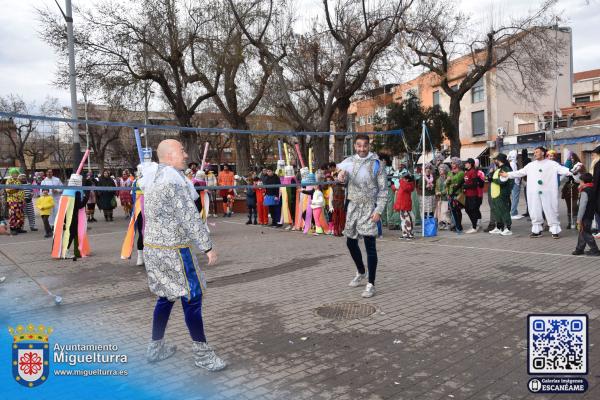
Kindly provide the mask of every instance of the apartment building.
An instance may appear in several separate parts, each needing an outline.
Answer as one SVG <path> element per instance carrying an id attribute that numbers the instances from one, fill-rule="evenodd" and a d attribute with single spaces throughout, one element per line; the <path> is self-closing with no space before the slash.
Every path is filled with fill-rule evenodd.
<path id="1" fill-rule="evenodd" d="M 489 151 L 489 147 L 494 147 L 499 131 L 503 137 L 536 131 L 539 118 L 546 110 L 552 110 L 556 103 L 557 108 L 570 106 L 572 97 L 572 53 L 569 45 L 561 55 L 557 77 L 546 83 L 547 91 L 532 102 L 507 89 L 505 84 L 507 76 L 505 71 L 493 70 L 489 72 L 466 94 L 461 102 L 461 115 L 459 125 L 459 132 L 462 146 L 460 158 L 476 157 Z M 375 127 L 371 122 L 392 102 L 400 103 L 409 96 L 417 96 L 424 107 L 439 105 L 444 111 L 449 112 L 450 99 L 441 88 L 439 77 L 434 73 L 426 72 L 409 81 L 395 85 L 382 93 L 374 95 L 364 94 L 353 102 L 349 111 L 356 132 L 364 132 L 373 131 Z M 456 59 L 451 64 L 449 73 L 451 86 L 458 86 L 473 64 L 471 56 L 467 55 Z M 566 43 L 570 43 L 571 32 L 570 28 L 560 28 L 558 34 L 563 35 Z M 513 80 L 517 81 L 518 76 L 512 76 Z"/>

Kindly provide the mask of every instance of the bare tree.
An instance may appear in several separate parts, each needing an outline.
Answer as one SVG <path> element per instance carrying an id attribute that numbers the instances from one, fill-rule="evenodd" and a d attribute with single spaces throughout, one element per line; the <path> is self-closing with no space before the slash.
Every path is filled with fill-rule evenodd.
<path id="1" fill-rule="evenodd" d="M 11 123 L 0 125 L 0 133 L 9 139 L 8 140 L 11 146 L 11 155 L 13 159 L 18 160 L 20 165 L 25 171 L 29 171 L 31 166 L 27 166 L 26 157 L 27 154 L 32 157 L 32 163 L 34 168 L 36 162 L 41 161 L 47 157 L 47 151 L 42 136 L 38 130 L 39 121 L 30 119 L 16 118 L 10 118 Z M 51 98 L 47 98 L 43 104 L 38 108 L 35 103 L 28 104 L 18 95 L 10 94 L 4 97 L 0 97 L 0 111 L 11 113 L 26 114 L 39 113 L 42 115 L 49 115 L 55 113 L 57 109 L 57 99 Z"/>
<path id="2" fill-rule="evenodd" d="M 211 18 L 204 26 L 204 33 L 196 36 L 191 55 L 195 73 L 207 90 L 207 92 L 214 93 L 212 100 L 232 129 L 249 130 L 248 116 L 256 110 L 263 96 L 272 73 L 272 64 L 280 59 L 269 60 L 252 46 L 240 29 L 232 11 L 233 3 L 226 0 L 218 0 L 211 3 Z M 250 147 L 251 137 L 247 134 L 233 134 L 236 151 L 236 171 L 240 174 L 247 174 L 250 159 Z M 235 6 L 240 10 L 238 14 L 245 25 L 255 25 L 255 21 L 260 20 L 262 10 L 250 7 L 246 8 L 244 1 L 238 1 Z M 273 31 L 269 26 L 273 20 L 268 17 L 266 24 L 260 27 L 262 40 L 273 40 L 270 36 Z M 198 61 L 202 56 L 214 64 L 213 68 L 206 68 Z M 210 75 L 211 71 L 215 76 L 211 79 Z"/>
<path id="3" fill-rule="evenodd" d="M 235 14 L 245 35 L 264 57 L 274 65 L 274 98 L 277 105 L 299 130 L 329 132 L 331 121 L 337 109 L 341 110 L 340 114 L 347 114 L 351 96 L 360 89 L 378 58 L 388 47 L 398 32 L 401 18 L 412 0 L 397 0 L 368 2 L 364 0 L 338 0 L 333 5 L 327 0 L 323 0 L 323 15 L 318 19 L 310 32 L 302 35 L 290 34 L 287 42 L 268 43 L 246 26 L 235 9 Z M 329 160 L 329 135 L 311 138 L 315 153 L 316 162 L 320 164 Z M 273 0 L 255 0 L 253 5 L 260 8 L 265 2 L 273 8 Z M 340 116 L 338 120 L 339 130 L 346 129 L 345 117 Z M 336 157 L 340 159 L 343 141 L 338 139 Z M 310 111 L 314 113 L 312 118 L 306 116 Z M 281 54 L 288 54 L 282 59 Z"/>
<path id="4" fill-rule="evenodd" d="M 125 134 L 127 128 L 107 125 L 88 125 L 88 138 L 85 137 L 86 133 L 85 129 L 79 129 L 82 142 L 89 138 L 89 148 L 93 150 L 94 158 L 101 172 L 104 168 L 106 157 L 113 147 Z M 127 119 L 128 115 L 128 111 L 122 106 L 122 92 L 118 91 L 112 92 L 106 91 L 103 98 L 104 107 L 91 103 L 87 106 L 90 119 L 97 119 L 107 121 L 121 121 Z"/>
<path id="5" fill-rule="evenodd" d="M 48 144 L 52 151 L 51 158 L 54 163 L 58 166 L 61 172 L 60 174 L 63 181 L 67 178 L 67 169 L 72 168 L 72 147 L 70 143 L 66 143 L 61 141 L 58 135 L 53 135 L 48 138 Z"/>
<path id="6" fill-rule="evenodd" d="M 78 21 L 76 37 L 78 64 L 86 65 L 94 74 L 125 86 L 133 81 L 152 81 L 160 88 L 162 97 L 172 110 L 181 126 L 189 127 L 193 116 L 202 102 L 216 94 L 206 90 L 192 64 L 192 48 L 208 17 L 204 10 L 210 9 L 210 1 L 202 0 L 191 3 L 181 0 L 150 0 L 136 1 L 131 0 L 118 2 L 104 1 L 96 3 L 88 9 L 75 8 L 75 17 Z M 61 16 L 47 9 L 39 9 L 38 13 L 42 24 L 41 37 L 63 54 L 66 50 L 66 36 Z M 181 131 L 180 136 L 191 158 L 198 158 L 199 152 L 196 133 Z M 217 87 L 220 75 L 217 71 L 214 75 L 213 87 Z M 204 62 L 200 68 L 211 68 L 211 64 Z M 205 57 L 198 57 L 196 61 L 202 61 Z"/>
<path id="7" fill-rule="evenodd" d="M 452 156 L 460 156 L 459 122 L 461 111 L 460 103 L 466 93 L 490 71 L 498 70 L 497 76 L 503 85 L 509 86 L 520 95 L 533 99 L 538 94 L 545 92 L 547 81 L 555 74 L 557 49 L 564 48 L 555 34 L 557 27 L 553 26 L 556 20 L 551 9 L 557 0 L 545 0 L 538 8 L 522 17 L 511 19 L 507 21 L 493 21 L 481 31 L 473 31 L 469 16 L 458 11 L 458 4 L 452 0 L 441 1 L 433 0 L 422 1 L 405 27 L 404 42 L 408 50 L 404 56 L 416 67 L 422 67 L 438 76 L 441 89 L 450 99 L 449 112 L 453 126 L 452 132 L 448 132 Z M 453 60 L 460 56 L 467 57 L 472 65 L 458 81 L 452 73 Z"/>

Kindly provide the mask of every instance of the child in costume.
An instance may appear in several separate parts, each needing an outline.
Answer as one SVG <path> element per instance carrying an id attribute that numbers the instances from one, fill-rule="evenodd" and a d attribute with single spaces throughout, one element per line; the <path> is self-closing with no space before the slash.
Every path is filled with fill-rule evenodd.
<path id="1" fill-rule="evenodd" d="M 286 230 L 292 229 L 294 222 L 296 195 L 296 187 L 280 187 L 281 209 L 281 213 L 280 224 L 287 225 Z M 293 166 L 287 165 L 283 167 L 284 175 L 281 179 L 281 184 L 295 184 L 296 180 Z"/>
<path id="2" fill-rule="evenodd" d="M 95 212 L 96 204 L 96 192 L 92 190 L 88 190 L 88 201 L 86 207 L 86 211 L 88 222 L 97 222 L 94 216 Z M 94 178 L 92 173 L 88 173 L 88 174 L 84 183 L 85 186 L 96 186 L 96 181 Z"/>
<path id="3" fill-rule="evenodd" d="M 346 189 L 345 185 L 341 183 L 338 183 L 332 187 L 332 203 L 333 211 L 332 215 L 333 229 L 333 235 L 339 237 L 343 236 L 343 232 L 345 224 L 346 216 L 346 208 L 345 204 L 346 198 Z M 337 171 L 334 175 L 334 179 L 338 180 L 337 179 Z"/>
<path id="4" fill-rule="evenodd" d="M 325 218 L 327 222 L 327 234 L 333 235 L 334 226 L 333 225 L 333 186 L 334 180 L 331 174 L 327 174 L 325 180 L 332 183 L 325 186 L 323 192 L 325 203 L 324 210 Z"/>
<path id="5" fill-rule="evenodd" d="M 253 187 L 247 188 L 246 193 L 246 203 L 248 211 L 248 220 L 246 223 L 246 225 L 254 224 L 255 226 L 257 223 L 257 202 L 256 185 L 259 180 L 258 178 L 252 178 Z"/>
<path id="6" fill-rule="evenodd" d="M 54 207 L 54 202 L 53 197 L 49 195 L 49 189 L 43 189 L 40 197 L 37 199 L 36 206 L 39 209 L 40 215 L 43 221 L 45 232 L 45 238 L 52 237 L 52 230 L 49 221 L 50 214 L 51 214 Z"/>
<path id="7" fill-rule="evenodd" d="M 23 230 L 24 220 L 25 196 L 24 191 L 19 189 L 6 189 L 8 210 L 8 217 L 10 229 L 12 234 L 27 233 Z M 21 185 L 21 181 L 18 179 L 20 172 L 18 168 L 12 168 L 8 171 L 10 176 L 6 181 L 6 185 Z"/>
<path id="8" fill-rule="evenodd" d="M 321 221 L 323 214 L 323 209 L 325 205 L 324 195 L 321 189 L 321 186 L 317 186 L 314 190 L 312 196 L 311 205 L 314 222 L 315 226 L 315 230 L 314 234 L 319 235 L 324 233 L 324 230 Z"/>
<path id="9" fill-rule="evenodd" d="M 260 179 L 255 183 L 256 187 L 255 192 L 256 192 L 257 204 L 257 208 L 258 224 L 263 225 L 268 225 L 268 213 L 269 215 L 268 206 L 264 206 L 264 198 L 266 194 L 266 190 L 262 187 L 262 183 Z"/>
<path id="10" fill-rule="evenodd" d="M 302 191 L 303 197 L 303 203 L 301 216 L 303 233 L 306 234 L 312 229 L 312 216 L 313 212 L 312 207 L 312 197 L 315 192 L 315 188 L 312 184 L 316 183 L 316 179 L 315 174 L 309 173 L 306 178 L 302 182 L 303 185 L 306 185 Z"/>
<path id="11" fill-rule="evenodd" d="M 400 180 L 399 187 L 394 189 L 396 192 L 396 201 L 394 204 L 394 209 L 400 213 L 401 220 L 402 238 L 405 239 L 414 239 L 413 228 L 413 222 L 411 214 L 412 206 L 412 194 L 415 189 L 414 179 L 411 175 L 407 174 Z"/>

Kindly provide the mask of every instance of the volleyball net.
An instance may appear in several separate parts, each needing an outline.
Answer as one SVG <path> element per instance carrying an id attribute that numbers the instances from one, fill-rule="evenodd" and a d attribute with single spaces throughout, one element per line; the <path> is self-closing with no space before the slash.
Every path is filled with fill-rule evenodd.
<path id="1" fill-rule="evenodd" d="M 382 131 L 354 132 L 315 132 L 262 129 L 246 130 L 212 127 L 190 127 L 178 125 L 172 116 L 162 119 L 150 118 L 150 124 L 143 121 L 110 121 L 91 118 L 77 120 L 64 117 L 5 112 L 0 112 L 0 164 L 5 174 L 17 162 L 26 166 L 20 165 L 21 172 L 50 169 L 59 170 L 65 175 L 73 169 L 73 129 L 77 127 L 82 150 L 92 149 L 87 162 L 87 171 L 98 170 L 102 167 L 114 171 L 128 169 L 133 172 L 141 161 L 140 140 L 147 149 L 155 149 L 163 139 L 180 139 L 181 134 L 196 135 L 200 152 L 206 142 L 211 150 L 206 165 L 212 167 L 224 164 L 235 165 L 235 161 L 226 156 L 234 145 L 233 140 L 240 135 L 248 135 L 252 138 L 260 137 L 263 159 L 254 161 L 251 169 L 275 164 L 280 160 L 299 169 L 303 164 L 302 159 L 307 159 L 313 173 L 311 154 L 299 154 L 295 147 L 298 138 L 342 136 L 348 138 L 361 134 L 386 136 L 393 135 L 402 137 L 405 133 L 401 129 Z M 44 185 L 43 189 L 74 190 L 115 191 L 131 190 L 132 187 Z M 196 190 L 247 189 L 256 187 L 242 177 L 238 184 L 229 186 L 196 186 Z M 291 184 L 260 185 L 264 188 L 333 185 L 335 181 L 312 182 L 308 185 L 299 181 Z M 30 189 L 41 190 L 42 186 L 33 184 L 13 185 L 0 184 L 0 189 Z M 280 143 L 290 146 L 290 151 L 283 154 Z M 199 164 L 201 160 L 187 160 Z M 94 148 L 101 149 L 99 153 L 94 152 Z M 136 144 L 136 130 L 139 134 Z M 310 138 L 307 147 L 312 146 Z"/>

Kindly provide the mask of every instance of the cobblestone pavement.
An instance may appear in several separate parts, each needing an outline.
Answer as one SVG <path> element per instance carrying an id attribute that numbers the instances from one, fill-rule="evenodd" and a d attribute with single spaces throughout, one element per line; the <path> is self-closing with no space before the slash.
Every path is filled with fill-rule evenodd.
<path id="1" fill-rule="evenodd" d="M 226 371 L 210 374 L 191 367 L 190 342 L 179 305 L 174 308 L 166 336 L 181 349 L 173 358 L 145 367 L 134 379 L 151 380 L 160 375 L 162 389 L 177 391 L 189 386 L 189 381 L 210 384 L 214 399 L 540 399 L 569 397 L 532 395 L 527 390 L 526 341 L 526 316 L 531 313 L 588 313 L 590 320 L 589 392 L 576 398 L 600 399 L 599 377 L 600 359 L 594 349 L 600 338 L 600 264 L 597 258 L 570 256 L 575 244 L 575 232 L 565 230 L 560 240 L 550 238 L 528 239 L 529 225 L 526 219 L 515 221 L 513 237 L 500 237 L 487 234 L 459 235 L 443 232 L 437 237 L 406 242 L 398 239 L 398 231 L 386 232 L 384 239 L 378 241 L 379 263 L 376 297 L 362 300 L 360 288 L 347 287 L 355 272 L 342 238 L 317 237 L 276 229 L 245 225 L 242 216 L 212 219 L 210 228 L 220 257 L 218 265 L 206 269 L 210 286 L 203 302 L 207 339 L 231 365 Z M 0 238 L 0 274 L 7 277 L 0 290 L 9 320 L 41 318 L 49 325 L 71 326 L 75 330 L 99 332 L 122 343 L 134 363 L 142 364 L 155 300 L 147 288 L 144 268 L 135 266 L 133 260 L 119 260 L 119 252 L 127 219 L 120 215 L 114 223 L 99 222 L 91 225 L 92 257 L 84 260 L 49 260 L 50 240 L 44 240 L 40 232 Z M 374 306 L 376 311 L 368 317 L 348 320 L 325 319 L 314 311 L 323 304 L 353 302 Z M 64 297 L 63 305 L 56 306 L 7 256 L 52 291 Z"/>

